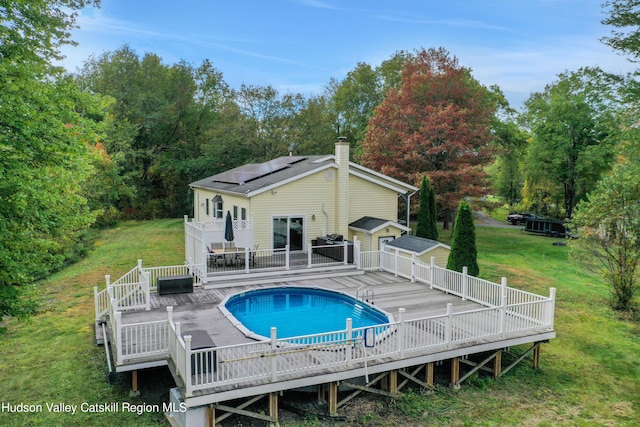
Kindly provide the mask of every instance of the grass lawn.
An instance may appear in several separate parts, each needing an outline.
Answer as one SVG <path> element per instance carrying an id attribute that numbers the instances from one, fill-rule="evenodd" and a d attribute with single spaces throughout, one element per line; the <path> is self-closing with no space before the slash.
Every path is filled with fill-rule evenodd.
<path id="1" fill-rule="evenodd" d="M 141 415 L 119 411 L 114 413 L 80 413 L 80 407 L 75 414 L 49 412 L 46 403 L 95 404 L 126 401 L 138 404 L 145 402 L 157 403 L 168 398 L 168 385 L 157 392 L 150 390 L 155 381 L 165 381 L 166 375 L 148 370 L 138 377 L 146 393 L 139 399 L 129 399 L 130 375 L 120 374 L 112 387 L 107 382 L 104 348 L 94 345 L 93 321 L 94 317 L 93 287 L 97 285 L 101 291 L 105 285 L 104 274 L 111 274 L 114 281 L 135 266 L 141 256 L 144 264 L 149 266 L 182 264 L 184 260 L 183 220 L 161 220 L 163 221 L 123 223 L 120 227 L 104 232 L 96 244 L 95 250 L 84 260 L 54 275 L 40 285 L 40 297 L 44 301 L 43 313 L 25 322 L 7 321 L 8 334 L 0 339 L 0 403 L 42 405 L 42 413 L 14 413 L 0 412 L 0 426 L 115 426 L 146 426 L 167 425 L 162 413 L 146 413 Z"/>
<path id="2" fill-rule="evenodd" d="M 608 304 L 608 289 L 595 277 L 570 261 L 567 254 L 571 247 L 552 246 L 552 239 L 524 234 L 515 228 L 476 227 L 481 277 L 497 282 L 505 275 L 510 286 L 545 295 L 551 287 L 558 288 L 555 323 L 558 337 L 542 347 L 541 369 L 534 372 L 528 359 L 499 379 L 474 375 L 457 390 L 447 388 L 445 378 L 434 393 L 424 395 L 417 389 L 403 389 L 403 396 L 392 402 L 369 397 L 371 412 L 357 420 L 333 424 L 337 426 L 368 425 L 396 426 L 449 425 L 584 425 L 636 425 L 640 417 L 640 368 L 638 364 L 640 325 L 610 310 Z M 168 400 L 168 388 L 174 386 L 165 368 L 143 371 L 139 375 L 141 398 L 129 398 L 130 374 L 120 374 L 113 386 L 106 381 L 104 350 L 93 343 L 93 286 L 104 288 L 104 274 L 111 274 L 113 281 L 134 266 L 140 257 L 147 266 L 182 264 L 184 251 L 182 219 L 145 222 L 129 222 L 103 233 L 94 250 L 86 259 L 60 272 L 39 285 L 44 311 L 27 322 L 5 321 L 9 333 L 0 339 L 0 404 L 42 405 L 42 411 L 34 413 L 0 413 L 0 426 L 33 426 L 82 425 L 101 426 L 124 425 L 146 426 L 167 425 L 163 414 L 152 411 L 139 414 L 120 411 L 109 413 L 79 412 L 75 414 L 49 412 L 46 403 L 64 403 L 74 405 L 119 402 L 157 404 Z M 285 421 L 283 425 L 324 425 L 325 421 L 303 418 L 298 421 Z M 441 231 L 442 240 L 449 238 L 447 231 Z M 252 425 L 250 420 L 242 418 L 242 425 Z"/>

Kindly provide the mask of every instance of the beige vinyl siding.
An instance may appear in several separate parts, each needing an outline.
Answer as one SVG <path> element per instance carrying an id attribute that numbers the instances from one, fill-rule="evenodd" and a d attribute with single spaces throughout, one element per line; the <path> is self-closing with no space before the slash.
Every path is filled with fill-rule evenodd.
<path id="1" fill-rule="evenodd" d="M 356 236 L 360 244 L 360 251 L 372 251 L 370 243 L 371 241 L 371 235 L 362 231 L 358 231 L 350 230 L 349 235 L 349 239 L 353 241 Z"/>
<path id="2" fill-rule="evenodd" d="M 377 231 L 374 234 L 358 230 L 350 230 L 349 239 L 353 240 L 353 237 L 357 237 L 360 242 L 361 251 L 376 251 L 381 249 L 379 245 L 379 237 L 390 237 L 397 238 L 401 236 L 404 231 L 390 224 L 389 226 Z"/>
<path id="3" fill-rule="evenodd" d="M 379 238 L 382 237 L 392 236 L 393 238 L 397 238 L 401 236 L 402 231 L 394 226 L 390 226 L 382 229 L 372 234 L 372 248 L 369 250 L 380 250 L 379 243 Z"/>
<path id="4" fill-rule="evenodd" d="M 349 223 L 357 220 L 365 216 L 370 216 L 382 219 L 397 221 L 398 217 L 398 197 L 396 192 L 360 178 L 350 175 L 350 181 L 349 196 L 350 200 L 349 205 Z"/>
<path id="5" fill-rule="evenodd" d="M 238 196 L 226 194 L 200 189 L 194 189 L 194 201 L 196 205 L 196 212 L 194 212 L 194 218 L 196 222 L 205 222 L 213 220 L 213 215 L 214 209 L 212 199 L 217 195 L 221 195 L 223 202 L 223 217 L 229 210 L 233 216 L 233 205 L 238 206 L 238 217 L 240 217 L 240 212 L 241 208 L 245 208 L 247 211 L 247 219 L 250 220 L 250 200 L 243 196 Z M 209 199 L 209 216 L 206 215 L 206 199 Z"/>
<path id="6" fill-rule="evenodd" d="M 353 171 L 366 176 L 383 184 L 386 185 L 398 188 L 406 188 L 407 191 L 418 191 L 418 188 L 413 188 L 411 189 L 405 187 L 408 186 L 414 187 L 412 186 L 414 185 L 406 182 L 400 182 L 383 174 L 379 174 L 371 173 L 365 169 L 363 169 L 356 167 L 352 167 Z"/>
<path id="7" fill-rule="evenodd" d="M 425 253 L 418 257 L 422 261 L 428 264 L 432 263 L 431 262 L 431 257 L 435 257 L 435 261 L 438 266 L 442 267 L 446 267 L 450 250 L 446 248 L 440 246 Z"/>
<path id="8" fill-rule="evenodd" d="M 266 191 L 252 197 L 251 201 L 254 224 L 254 243 L 259 244 L 261 248 L 272 248 L 272 217 L 277 216 L 300 216 L 304 218 L 305 239 L 307 244 L 316 237 L 335 232 L 336 213 L 335 208 L 335 177 L 333 181 L 326 180 L 325 171 L 321 171 L 278 187 L 271 191 Z M 329 224 L 327 224 L 327 218 L 323 212 L 323 201 L 330 218 Z"/>
<path id="9" fill-rule="evenodd" d="M 242 208 L 246 209 L 248 219 L 252 221 L 253 243 L 264 249 L 273 247 L 273 218 L 277 216 L 303 217 L 306 245 L 317 237 L 333 233 L 348 234 L 344 237 L 352 238 L 351 232 L 338 230 L 338 172 L 334 167 L 301 178 L 255 195 L 250 198 L 243 195 L 232 195 L 198 188 L 194 189 L 195 221 L 204 222 L 213 220 L 213 205 L 211 200 L 218 194 L 222 197 L 224 215 L 228 211 L 233 212 L 233 205 L 238 206 L 238 217 Z M 348 203 L 349 207 L 348 223 L 358 220 L 364 216 L 368 216 L 397 221 L 397 213 L 398 197 L 396 192 L 356 176 L 349 175 Z M 364 234 L 360 240 L 372 250 L 378 250 L 378 237 Z M 383 230 L 378 235 L 387 235 L 400 236 L 401 230 L 394 229 L 391 234 Z M 209 199 L 209 216 L 206 215 L 206 199 Z"/>

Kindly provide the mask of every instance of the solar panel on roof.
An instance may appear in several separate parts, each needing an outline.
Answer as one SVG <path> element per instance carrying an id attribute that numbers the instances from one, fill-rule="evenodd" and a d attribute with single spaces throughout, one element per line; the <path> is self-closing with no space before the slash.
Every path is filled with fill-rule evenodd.
<path id="1" fill-rule="evenodd" d="M 288 167 L 293 164 L 305 158 L 301 156 L 288 156 L 274 159 L 255 166 L 253 170 L 258 171 L 264 176 L 278 171 Z"/>
<path id="2" fill-rule="evenodd" d="M 285 157 L 280 157 L 264 163 L 265 164 L 273 165 L 273 167 L 286 166 L 297 163 L 298 162 L 305 159 L 307 157 L 301 156 L 283 156 Z"/>
<path id="3" fill-rule="evenodd" d="M 284 169 L 306 158 L 302 156 L 287 156 L 278 158 L 259 164 L 248 164 L 219 174 L 214 177 L 214 181 L 232 184 L 240 185 Z"/>
<path id="4" fill-rule="evenodd" d="M 253 164 L 248 164 L 216 175 L 213 178 L 214 181 L 232 184 L 239 184 L 255 178 L 260 175 L 251 172 L 251 167 L 257 165 Z"/>

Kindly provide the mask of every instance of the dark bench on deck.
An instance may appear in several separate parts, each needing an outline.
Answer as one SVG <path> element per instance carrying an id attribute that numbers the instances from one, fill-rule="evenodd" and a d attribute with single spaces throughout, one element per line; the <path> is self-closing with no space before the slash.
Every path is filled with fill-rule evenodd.
<path id="1" fill-rule="evenodd" d="M 159 295 L 163 295 L 185 293 L 193 293 L 193 277 L 190 275 L 176 275 L 174 276 L 169 276 L 159 277 L 157 281 L 157 291 Z"/>
<path id="2" fill-rule="evenodd" d="M 216 351 L 196 354 L 191 354 L 191 374 L 201 374 L 214 372 L 216 369 Z M 215 347 L 215 345 L 208 333 L 204 330 L 194 330 L 190 331 L 182 332 L 183 337 L 189 335 L 191 336 L 191 350 L 201 350 Z"/>

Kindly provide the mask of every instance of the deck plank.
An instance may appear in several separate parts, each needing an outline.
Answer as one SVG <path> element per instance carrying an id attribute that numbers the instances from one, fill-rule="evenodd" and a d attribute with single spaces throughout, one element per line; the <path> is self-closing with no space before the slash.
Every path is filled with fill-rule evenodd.
<path id="1" fill-rule="evenodd" d="M 124 312 L 122 316 L 122 324 L 128 324 L 163 320 L 167 318 L 167 307 L 172 305 L 174 322 L 179 322 L 183 331 L 199 329 L 207 331 L 217 346 L 223 346 L 253 342 L 254 340 L 246 337 L 224 316 L 218 307 L 225 297 L 255 288 L 281 286 L 320 287 L 342 292 L 354 297 L 361 286 L 371 289 L 374 293 L 373 305 L 391 314 L 397 319 L 399 307 L 406 308 L 405 319 L 409 320 L 427 316 L 445 314 L 448 302 L 454 305 L 454 311 L 464 311 L 480 307 L 480 305 L 434 290 L 423 284 L 414 282 L 382 272 L 368 272 L 363 275 L 328 277 L 310 280 L 283 280 L 279 282 L 261 285 L 237 286 L 204 290 L 196 288 L 192 293 L 161 295 L 151 293 L 151 310 Z"/>
<path id="2" fill-rule="evenodd" d="M 451 304 L 454 312 L 463 312 L 482 308 L 481 305 L 435 289 L 430 289 L 428 285 L 415 282 L 383 272 L 374 271 L 352 276 L 325 277 L 310 279 L 299 277 L 294 280 L 284 278 L 276 283 L 209 289 L 196 288 L 192 293 L 165 295 L 151 294 L 151 310 L 126 312 L 121 315 L 123 325 L 144 322 L 167 320 L 167 306 L 173 306 L 173 322 L 179 322 L 182 331 L 195 330 L 206 330 L 217 347 L 256 342 L 247 337 L 226 318 L 218 306 L 227 296 L 257 288 L 280 286 L 319 287 L 339 291 L 354 297 L 366 288 L 373 292 L 373 303 L 376 307 L 393 315 L 398 321 L 399 309 L 404 307 L 403 319 L 410 320 L 447 314 L 447 304 Z M 361 368 L 362 363 L 356 363 L 347 370 L 342 364 L 335 366 L 324 366 L 310 374 L 294 371 L 279 375 L 278 383 L 309 376 L 309 384 L 315 384 L 313 377 L 345 372 L 351 369 Z M 251 396 L 251 387 L 263 387 L 269 384 L 276 391 L 279 385 L 272 383 L 270 378 L 258 378 L 242 384 L 241 388 L 247 388 L 247 396 Z M 194 392 L 195 397 L 237 389 L 238 385 L 221 384 L 213 388 Z M 339 352 L 319 351 L 310 356 L 329 364 L 333 358 L 340 360 Z M 457 343 L 447 349 L 478 346 L 490 342 L 499 342 L 500 338 L 478 339 L 472 343 Z M 394 363 L 402 359 L 397 355 L 371 360 L 372 364 Z M 494 323 L 484 325 L 480 323 L 468 326 L 475 331 L 487 331 Z M 536 334 L 542 334 L 547 331 L 535 331 L 527 330 L 521 336 L 531 336 L 534 341 Z M 513 326 L 521 321 L 515 318 L 507 319 Z M 125 370 L 127 364 L 135 364 L 137 360 L 125 360 Z M 155 358 L 166 360 L 166 356 L 156 356 Z M 155 360 L 152 355 L 144 360 Z M 434 354 L 443 350 L 433 349 Z M 407 357 L 416 357 L 409 352 Z"/>
<path id="3" fill-rule="evenodd" d="M 256 288 L 280 286 L 319 287 L 342 292 L 355 297 L 358 290 L 363 285 L 374 292 L 374 305 L 397 318 L 399 309 L 405 308 L 404 319 L 409 320 L 429 316 L 446 314 L 447 304 L 451 303 L 455 312 L 467 311 L 482 307 L 478 304 L 462 300 L 458 297 L 433 289 L 421 283 L 414 282 L 382 272 L 368 272 L 363 275 L 351 276 L 329 277 L 311 280 L 282 281 L 263 285 L 239 286 L 211 289 L 194 289 L 193 293 L 162 295 L 151 293 L 151 310 L 143 311 L 123 312 L 122 323 L 127 324 L 162 320 L 167 318 L 166 307 L 173 306 L 173 318 L 175 322 L 180 322 L 182 330 L 202 329 L 208 332 L 217 346 L 222 346 L 246 343 L 254 340 L 246 337 L 224 317 L 218 306 L 226 296 Z"/>

